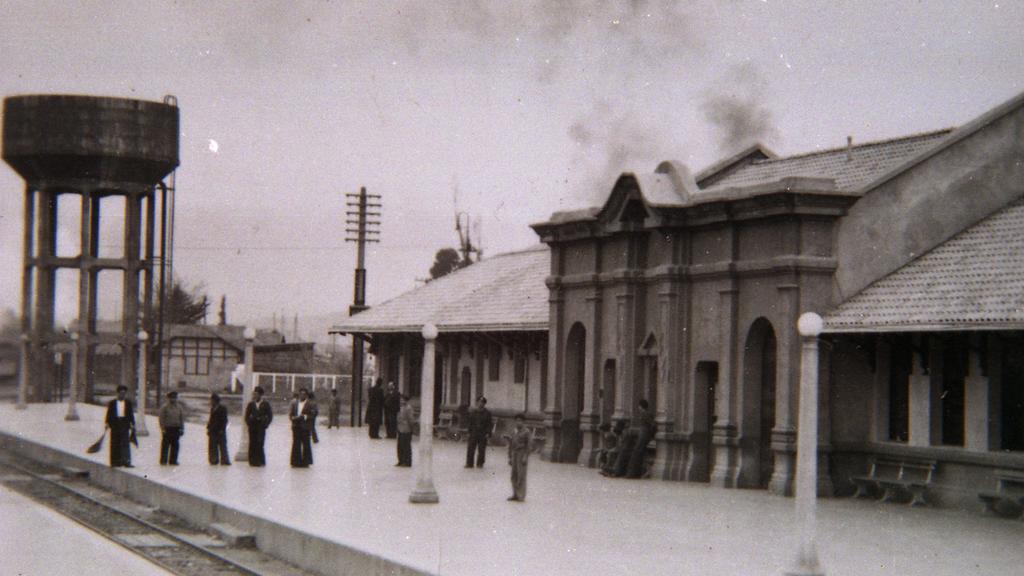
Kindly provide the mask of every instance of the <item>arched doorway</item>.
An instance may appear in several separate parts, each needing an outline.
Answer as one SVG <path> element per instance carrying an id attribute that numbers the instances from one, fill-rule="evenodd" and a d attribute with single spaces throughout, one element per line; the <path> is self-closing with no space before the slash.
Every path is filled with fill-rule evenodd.
<path id="1" fill-rule="evenodd" d="M 744 348 L 743 422 L 741 434 L 746 441 L 740 441 L 746 448 L 742 457 L 740 482 L 742 486 L 765 488 L 770 481 L 774 464 L 774 456 L 771 446 L 772 430 L 775 424 L 777 342 L 773 327 L 767 319 L 759 318 L 751 326 Z"/>
<path id="2" fill-rule="evenodd" d="M 581 323 L 575 323 L 570 330 L 566 343 L 565 354 L 565 366 L 562 396 L 561 451 L 559 460 L 563 462 L 576 462 L 581 449 L 580 414 L 583 405 L 586 349 L 586 330 Z"/>

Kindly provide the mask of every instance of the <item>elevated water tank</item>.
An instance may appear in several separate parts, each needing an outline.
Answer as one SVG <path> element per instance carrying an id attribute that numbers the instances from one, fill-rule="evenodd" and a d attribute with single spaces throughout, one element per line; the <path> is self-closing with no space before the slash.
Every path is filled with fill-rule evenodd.
<path id="1" fill-rule="evenodd" d="M 101 185 L 133 184 L 154 185 L 179 165 L 179 109 L 175 106 L 156 102 L 116 98 L 70 95 L 25 95 L 4 98 L 2 158 L 34 188 L 88 181 Z"/>

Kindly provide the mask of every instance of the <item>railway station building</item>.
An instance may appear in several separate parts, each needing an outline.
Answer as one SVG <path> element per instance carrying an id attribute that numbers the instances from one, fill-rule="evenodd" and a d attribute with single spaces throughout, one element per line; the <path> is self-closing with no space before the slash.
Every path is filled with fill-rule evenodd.
<path id="1" fill-rule="evenodd" d="M 398 302 L 429 302 L 446 313 L 431 318 L 449 338 L 438 369 L 445 403 L 463 403 L 462 373 L 483 381 L 486 394 L 543 420 L 546 431 L 543 458 L 592 466 L 600 445 L 599 424 L 632 417 L 641 398 L 651 403 L 657 421 L 652 477 L 790 494 L 794 486 L 800 350 L 796 319 L 809 310 L 824 316 L 819 381 L 819 492 L 849 494 L 852 476 L 865 475 L 876 459 L 930 463 L 928 500 L 945 505 L 976 503 L 978 490 L 991 489 L 1004 471 L 1024 471 L 1024 119 L 1024 94 L 961 127 L 785 157 L 757 144 L 696 174 L 679 164 L 665 161 L 650 174 L 622 173 L 600 206 L 555 214 L 533 227 L 548 250 L 531 250 L 536 262 L 506 279 L 491 262 L 515 256 L 495 256 L 347 320 L 334 331 L 362 334 L 373 341 L 383 374 L 408 380 L 411 393 L 420 323 L 399 328 L 384 321 Z M 527 387 L 483 373 L 492 348 L 514 362 L 520 349 L 531 360 Z M 512 313 L 497 323 L 485 320 L 489 309 Z M 529 285 L 530 315 L 517 311 Z M 445 290 L 459 281 L 480 291 Z"/>

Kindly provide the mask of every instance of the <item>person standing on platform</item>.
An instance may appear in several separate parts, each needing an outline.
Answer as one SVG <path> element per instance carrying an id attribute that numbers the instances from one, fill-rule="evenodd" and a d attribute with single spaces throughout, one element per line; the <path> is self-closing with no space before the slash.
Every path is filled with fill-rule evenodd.
<path id="1" fill-rule="evenodd" d="M 301 388 L 298 393 L 298 398 L 291 403 L 289 415 L 291 422 L 293 440 L 290 461 L 292 467 L 305 468 L 313 464 L 311 437 L 317 411 L 315 402 L 309 398 L 309 393 L 305 388 Z"/>
<path id="2" fill-rule="evenodd" d="M 340 428 L 340 399 L 337 392 L 337 388 L 331 390 L 331 395 L 328 401 L 328 421 L 327 428 L 329 429 L 333 427 Z"/>
<path id="3" fill-rule="evenodd" d="M 208 460 L 211 465 L 231 465 L 227 449 L 227 435 L 228 415 L 226 407 L 220 403 L 220 396 L 214 392 L 210 398 L 210 413 L 207 425 L 208 443 Z"/>
<path id="4" fill-rule="evenodd" d="M 161 441 L 160 464 L 178 466 L 179 441 L 184 432 L 185 415 L 183 406 L 178 401 L 178 394 L 175 390 L 167 393 L 167 401 L 159 410 L 159 424 L 161 431 Z"/>
<path id="5" fill-rule="evenodd" d="M 482 468 L 485 462 L 487 443 L 493 429 L 493 422 L 492 415 L 486 407 L 487 399 L 482 396 L 477 399 L 477 405 L 468 412 L 468 432 L 466 462 L 465 468 L 473 468 L 474 452 L 476 456 L 476 468 Z"/>
<path id="6" fill-rule="evenodd" d="M 532 443 L 532 433 L 525 425 L 525 416 L 520 413 L 514 417 L 514 428 L 511 434 L 505 437 L 509 440 L 508 449 L 508 460 L 511 467 L 511 480 L 513 495 L 508 498 L 509 501 L 524 501 L 526 496 L 527 466 Z"/>
<path id="7" fill-rule="evenodd" d="M 244 417 L 248 430 L 249 438 L 248 460 L 250 466 L 257 467 L 265 466 L 266 462 L 264 450 L 265 433 L 273 418 L 272 409 L 269 403 L 263 399 L 263 388 L 257 385 L 253 390 L 253 398 L 246 407 Z"/>
<path id="8" fill-rule="evenodd" d="M 105 421 L 105 426 L 111 430 L 110 453 L 110 467 L 125 467 L 132 468 L 130 449 L 130 441 L 135 432 L 135 424 L 133 404 L 127 397 L 127 387 L 120 384 L 117 388 L 117 397 L 108 403 Z"/>
<path id="9" fill-rule="evenodd" d="M 384 421 L 387 438 L 392 439 L 397 438 L 397 418 L 401 403 L 401 396 L 395 387 L 393 382 L 389 382 L 384 399 Z"/>
<path id="10" fill-rule="evenodd" d="M 412 467 L 412 455 L 411 444 L 412 432 L 416 423 L 413 411 L 408 402 L 408 396 L 401 394 L 400 401 L 400 408 L 396 419 L 397 433 L 397 452 L 398 462 L 395 466 L 406 467 Z"/>
<path id="11" fill-rule="evenodd" d="M 380 377 L 375 382 L 373 386 L 369 389 L 365 420 L 369 427 L 369 437 L 373 439 L 380 439 L 379 431 L 382 419 L 384 395 Z"/>

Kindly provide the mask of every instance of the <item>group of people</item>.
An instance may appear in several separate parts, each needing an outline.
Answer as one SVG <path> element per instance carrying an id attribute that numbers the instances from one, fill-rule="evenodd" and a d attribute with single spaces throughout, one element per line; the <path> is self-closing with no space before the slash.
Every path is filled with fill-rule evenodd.
<path id="1" fill-rule="evenodd" d="M 647 444 L 655 437 L 656 424 L 646 399 L 641 399 L 628 429 L 625 420 L 618 420 L 613 428 L 607 421 L 598 428 L 602 432 L 603 444 L 598 461 L 602 475 L 614 477 L 641 478 L 645 472 Z"/>
<path id="2" fill-rule="evenodd" d="M 398 393 L 391 382 L 385 394 L 379 379 L 370 390 L 366 418 L 371 439 L 380 439 L 380 424 L 384 422 L 387 438 L 397 438 L 397 467 L 412 467 L 411 439 L 417 423 L 408 396 Z M 291 467 L 306 468 L 313 464 L 312 444 L 318 442 L 316 427 L 318 408 L 314 395 L 302 387 L 294 396 L 288 410 L 292 434 Z M 110 462 L 111 467 L 132 467 L 129 445 L 135 434 L 134 408 L 127 396 L 127 388 L 119 385 L 116 398 L 108 404 L 105 423 L 111 433 Z M 265 445 L 266 432 L 273 419 L 273 411 L 260 385 L 253 388 L 253 399 L 245 406 L 243 417 L 249 435 L 248 460 L 250 467 L 266 466 Z M 186 418 L 184 406 L 178 401 L 178 393 L 172 390 L 158 412 L 161 435 L 160 465 L 178 465 L 180 438 L 184 435 Z M 525 500 L 527 463 L 532 444 L 532 433 L 525 425 L 525 415 L 519 414 L 514 417 L 514 429 L 506 436 L 513 494 L 508 500 L 521 501 Z M 467 431 L 466 468 L 482 468 L 485 463 L 488 442 L 494 430 L 493 416 L 486 407 L 487 401 L 482 395 L 466 415 Z M 211 465 L 231 465 L 227 449 L 228 412 L 217 393 L 210 395 L 210 410 L 206 426 L 208 438 L 208 460 Z M 332 390 L 329 404 L 328 427 L 338 426 L 340 408 L 336 390 Z"/>

